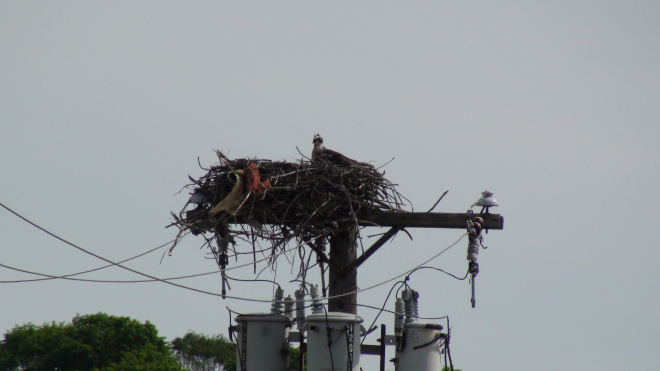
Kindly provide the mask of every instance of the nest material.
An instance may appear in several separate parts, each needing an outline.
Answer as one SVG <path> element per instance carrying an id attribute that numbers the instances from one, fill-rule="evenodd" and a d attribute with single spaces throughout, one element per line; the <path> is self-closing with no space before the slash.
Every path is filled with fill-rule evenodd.
<path id="1" fill-rule="evenodd" d="M 320 237 L 332 235 L 340 231 L 357 227 L 359 213 L 381 210 L 401 210 L 404 198 L 396 191 L 395 186 L 389 181 L 373 166 L 365 164 L 344 165 L 323 161 L 301 161 L 296 163 L 254 159 L 229 159 L 217 151 L 221 163 L 211 167 L 204 176 L 198 179 L 189 178 L 193 182 L 187 186 L 191 191 L 192 197 L 173 222 L 181 232 L 189 231 L 196 235 L 211 231 L 217 238 L 217 249 L 209 243 L 215 256 L 228 243 L 235 244 L 238 237 L 254 245 L 256 239 L 267 240 L 271 245 L 273 253 L 292 239 L 307 243 Z"/>

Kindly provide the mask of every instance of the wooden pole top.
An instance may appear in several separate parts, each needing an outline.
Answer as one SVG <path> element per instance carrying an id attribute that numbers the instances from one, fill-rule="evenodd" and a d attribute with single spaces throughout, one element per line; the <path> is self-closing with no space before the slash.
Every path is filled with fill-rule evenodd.
<path id="1" fill-rule="evenodd" d="M 402 228 L 434 228 L 457 229 L 466 229 L 468 214 L 464 213 L 418 212 L 396 211 L 377 211 L 373 212 L 361 213 L 357 217 L 359 227 L 360 226 L 389 227 L 395 226 Z M 474 213 L 472 217 L 481 217 L 484 221 L 484 229 L 502 230 L 504 222 L 503 216 L 496 214 L 478 214 Z M 248 222 L 241 217 L 229 219 L 228 223 L 233 224 L 245 224 Z M 279 220 L 258 220 L 263 224 L 280 224 Z"/>
<path id="2" fill-rule="evenodd" d="M 418 212 L 388 212 L 380 211 L 378 212 L 364 213 L 358 215 L 358 222 L 360 226 L 377 226 L 388 227 L 397 226 L 403 228 L 410 228 L 414 227 L 423 228 L 437 228 L 466 229 L 467 225 L 468 213 L 440 213 Z M 503 230 L 504 218 L 500 214 L 473 214 L 473 217 L 481 217 L 484 221 L 484 229 Z"/>

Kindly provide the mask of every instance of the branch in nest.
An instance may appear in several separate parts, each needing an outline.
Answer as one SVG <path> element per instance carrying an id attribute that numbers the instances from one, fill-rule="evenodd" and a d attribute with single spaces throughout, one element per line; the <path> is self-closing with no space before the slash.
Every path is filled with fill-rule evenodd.
<path id="1" fill-rule="evenodd" d="M 357 223 L 357 215 L 362 212 L 381 210 L 393 211 L 401 209 L 406 199 L 396 190 L 395 185 L 385 178 L 381 172 L 372 166 L 348 165 L 339 165 L 321 161 L 312 162 L 302 159 L 296 163 L 247 158 L 231 160 L 220 151 L 216 151 L 220 163 L 210 167 L 205 175 L 197 179 L 190 178 L 191 183 L 187 186 L 193 196 L 173 223 L 181 232 L 189 230 L 194 234 L 215 233 L 219 224 L 230 224 L 237 220 L 247 221 L 261 228 L 228 230 L 228 237 L 244 236 L 255 245 L 256 239 L 271 243 L 273 254 L 291 240 L 308 241 L 319 235 L 332 235 L 341 230 L 350 228 Z"/>

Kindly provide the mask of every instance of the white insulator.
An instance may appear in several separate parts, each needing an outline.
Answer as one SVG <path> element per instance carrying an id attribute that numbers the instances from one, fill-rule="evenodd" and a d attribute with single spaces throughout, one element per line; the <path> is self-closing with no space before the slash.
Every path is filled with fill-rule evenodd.
<path id="1" fill-rule="evenodd" d="M 288 317 L 292 319 L 293 319 L 294 315 L 294 306 L 295 302 L 293 298 L 289 295 L 284 299 L 284 314 Z"/>
<path id="2" fill-rule="evenodd" d="M 407 323 L 414 322 L 416 319 L 415 313 L 414 313 L 413 294 L 414 291 L 410 289 L 407 289 L 403 291 L 402 295 L 405 306 L 405 317 L 406 315 L 405 322 Z"/>
<path id="3" fill-rule="evenodd" d="M 271 313 L 274 314 L 278 314 L 282 313 L 283 300 L 284 292 L 281 288 L 277 288 L 275 292 L 275 297 L 273 300 L 271 308 Z"/>
<path id="4" fill-rule="evenodd" d="M 305 317 L 305 311 L 304 292 L 301 290 L 296 290 L 294 294 L 296 299 L 296 322 L 298 330 L 302 333 L 304 331 Z"/>
<path id="5" fill-rule="evenodd" d="M 477 256 L 479 252 L 479 247 L 478 238 L 476 237 L 470 237 L 469 240 L 467 252 L 467 260 L 471 260 L 475 261 L 477 260 Z"/>
<path id="6" fill-rule="evenodd" d="M 320 297 L 320 296 L 318 287 L 314 286 L 312 286 L 310 290 L 310 294 L 312 299 L 312 314 L 317 314 L 324 313 L 322 300 L 321 302 Z"/>
<path id="7" fill-rule="evenodd" d="M 395 302 L 395 311 L 394 330 L 396 336 L 402 336 L 403 331 L 404 319 L 404 302 L 401 298 L 397 298 Z"/>
<path id="8" fill-rule="evenodd" d="M 413 316 L 416 321 L 419 317 L 419 307 L 418 302 L 419 294 L 418 292 L 413 290 L 412 300 L 413 306 Z"/>

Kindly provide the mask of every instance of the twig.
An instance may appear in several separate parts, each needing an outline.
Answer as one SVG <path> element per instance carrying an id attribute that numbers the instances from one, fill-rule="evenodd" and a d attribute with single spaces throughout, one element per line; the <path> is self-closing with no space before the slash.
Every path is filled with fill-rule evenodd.
<path id="1" fill-rule="evenodd" d="M 430 213 L 441 201 L 448 192 L 448 190 L 447 189 L 435 203 L 427 212 L 429 212 Z"/>

